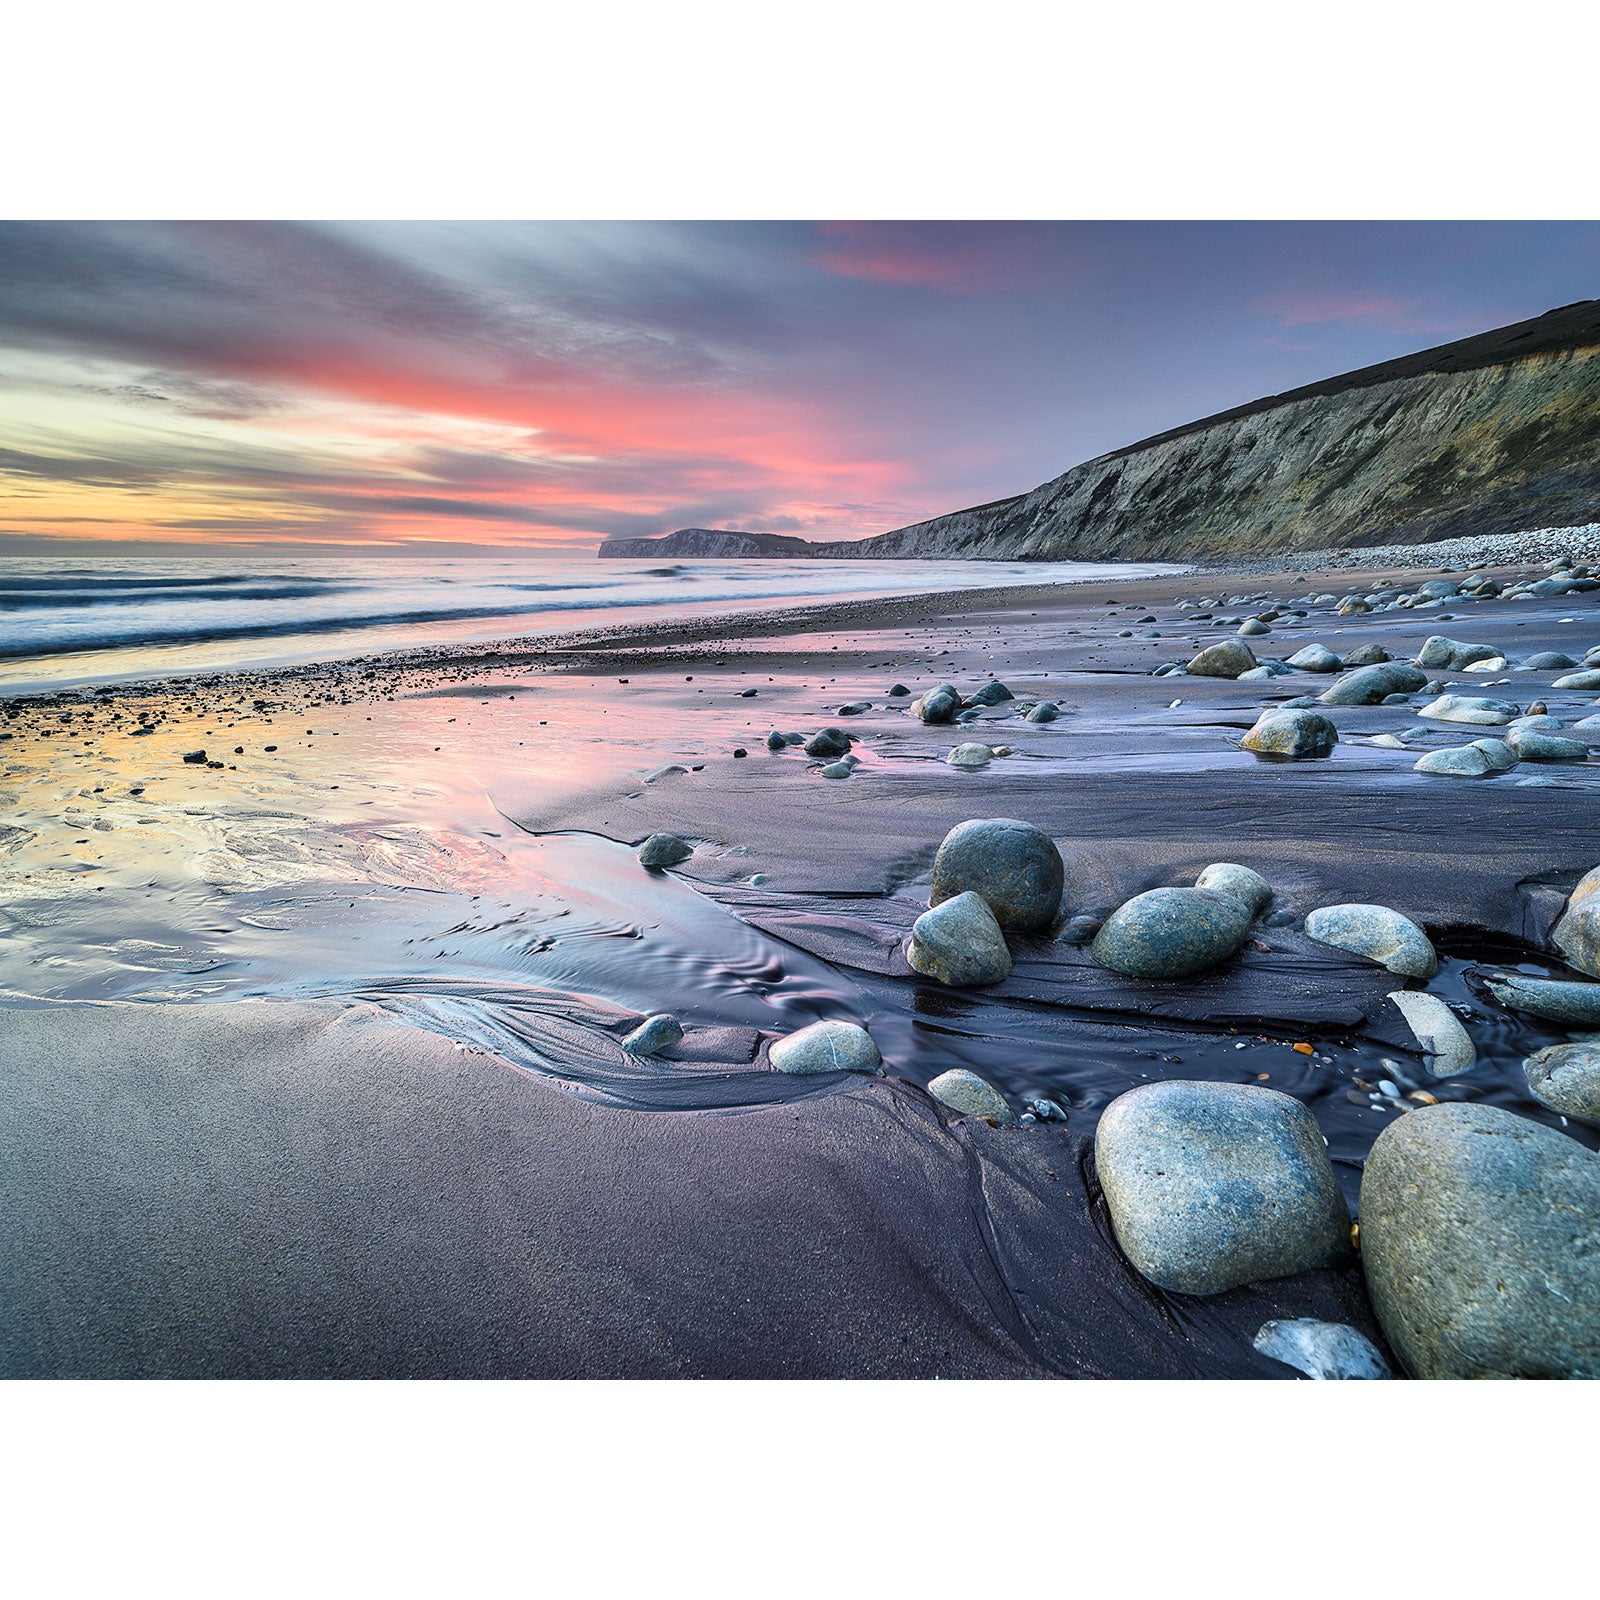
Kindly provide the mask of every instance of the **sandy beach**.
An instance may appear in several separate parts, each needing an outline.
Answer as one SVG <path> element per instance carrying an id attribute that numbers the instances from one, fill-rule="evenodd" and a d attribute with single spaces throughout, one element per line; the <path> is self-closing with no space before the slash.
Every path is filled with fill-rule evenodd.
<path id="1" fill-rule="evenodd" d="M 1600 614 L 1587 591 L 1340 613 L 1345 595 L 1413 590 L 1438 568 L 1363 570 L 1186 574 L 869 600 L 154 682 L 12 696 L 0 723 L 4 1124 L 1 1371 L 12 1376 L 1297 1376 L 1251 1344 L 1266 1320 L 1315 1317 L 1355 1326 L 1394 1362 L 1354 1261 L 1200 1296 L 1160 1289 L 1131 1267 L 1110 1222 L 1093 1152 L 1100 1113 L 1130 1088 L 1171 1079 L 1271 1086 L 1311 1110 L 1353 1212 L 1372 1141 L 1398 1120 L 1453 1099 L 1513 1110 L 1594 1150 L 1600 1136 L 1531 1097 L 1521 1062 L 1569 1032 L 1494 1001 L 1490 974 L 1573 977 L 1549 941 L 1570 889 L 1600 858 L 1600 766 L 1534 759 L 1475 781 L 1415 771 L 1419 756 L 1497 731 L 1421 716 L 1444 693 L 1543 703 L 1566 737 L 1595 743 L 1597 692 L 1552 687 L 1570 668 L 1519 670 L 1530 656 L 1600 645 Z M 1020 818 L 1056 842 L 1066 878 L 1056 927 L 1010 937 L 1010 975 L 977 988 L 933 982 L 906 959 L 941 839 L 970 818 Z M 1156 676 L 1272 610 L 1257 656 L 1374 646 L 1407 661 L 1434 635 L 1495 645 L 1505 671 L 1434 670 L 1404 704 L 1324 706 L 1340 737 L 1324 760 L 1268 760 L 1238 746 L 1264 709 L 1328 690 L 1336 675 Z M 1236 957 L 1191 980 L 1128 977 L 1095 960 L 1082 936 L 1136 894 L 1193 881 L 1216 861 L 1260 873 L 1273 898 Z M 1307 912 L 1348 901 L 1390 906 L 1426 929 L 1440 960 L 1426 987 L 1471 1020 L 1472 1072 L 1435 1078 L 1381 964 L 1307 936 Z M 824 1018 L 860 1023 L 882 1051 L 881 1074 L 775 1072 L 772 1043 Z M 1045 1098 L 1061 1116 L 999 1126 L 941 1103 L 926 1086 L 954 1068 L 980 1074 L 1019 1112 Z M 912 703 L 945 681 L 969 697 L 994 680 L 1010 691 L 963 726 L 924 723 Z M 649 1057 L 619 1047 L 644 1018 L 664 1011 L 682 1022 L 682 1041 Z M 845 778 L 780 738 L 844 732 L 857 763 Z M 693 853 L 666 872 L 641 866 L 635 848 L 657 833 L 683 838 Z M 945 759 L 964 740 L 996 752 L 970 771 Z M 1503 587 L 1548 567 L 1487 568 Z"/>

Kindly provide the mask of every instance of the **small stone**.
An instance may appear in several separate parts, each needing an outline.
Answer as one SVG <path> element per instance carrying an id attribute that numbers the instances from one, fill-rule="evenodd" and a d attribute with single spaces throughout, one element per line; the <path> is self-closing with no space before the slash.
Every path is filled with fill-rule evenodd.
<path id="1" fill-rule="evenodd" d="M 1444 694 L 1423 707 L 1418 714 L 1435 720 L 1471 724 L 1506 725 L 1520 715 L 1520 708 L 1513 703 L 1489 698 Z"/>
<path id="2" fill-rule="evenodd" d="M 1025 720 L 1035 723 L 1044 723 L 1056 720 L 1060 714 L 1060 707 L 1054 701 L 1041 701 L 1026 713 Z"/>
<path id="3" fill-rule="evenodd" d="M 1403 990 L 1389 993 L 1386 997 L 1402 1014 L 1424 1052 L 1426 1069 L 1436 1078 L 1453 1076 L 1472 1069 L 1476 1062 L 1476 1051 L 1470 1036 L 1455 1013 L 1437 996 L 1423 992 Z"/>
<path id="4" fill-rule="evenodd" d="M 925 724 L 937 724 L 948 723 L 954 720 L 962 705 L 962 698 L 955 686 L 945 683 L 927 692 L 913 703 L 912 709 Z"/>
<path id="5" fill-rule="evenodd" d="M 768 1052 L 769 1062 L 775 1070 L 792 1074 L 809 1074 L 840 1071 L 874 1073 L 881 1063 L 881 1055 L 867 1031 L 855 1024 L 838 1019 L 813 1023 L 772 1043 Z"/>
<path id="6" fill-rule="evenodd" d="M 627 1053 L 637 1055 L 655 1055 L 679 1043 L 683 1037 L 682 1025 L 670 1014 L 662 1013 L 650 1017 L 623 1040 L 621 1047 Z"/>
<path id="7" fill-rule="evenodd" d="M 976 769 L 987 765 L 994 756 L 994 752 L 989 746 L 979 743 L 964 743 L 952 749 L 946 758 L 946 763 L 953 766 L 970 769 Z"/>
<path id="8" fill-rule="evenodd" d="M 1015 696 L 1003 682 L 996 680 L 982 686 L 976 693 L 969 697 L 971 704 L 990 707 L 1013 700 Z"/>
<path id="9" fill-rule="evenodd" d="M 887 691 L 888 697 L 897 698 L 908 696 L 910 692 L 909 688 L 903 684 L 897 682 Z"/>
<path id="10" fill-rule="evenodd" d="M 1252 918 L 1250 912 L 1232 896 L 1205 889 L 1158 888 L 1133 897 L 1107 918 L 1091 944 L 1091 955 L 1105 967 L 1132 977 L 1168 979 L 1186 977 L 1213 968 L 1237 953 L 1248 936 Z"/>
<path id="11" fill-rule="evenodd" d="M 642 865 L 651 869 L 662 869 L 674 866 L 689 858 L 693 853 L 693 847 L 678 836 L 662 833 L 650 835 L 638 848 L 637 855 Z"/>
<path id="12" fill-rule="evenodd" d="M 836 715 L 845 716 L 852 716 L 864 714 L 872 709 L 871 702 L 853 702 L 838 706 Z"/>
<path id="13" fill-rule="evenodd" d="M 1514 726 L 1508 730 L 1505 741 L 1520 759 L 1534 761 L 1556 761 L 1587 760 L 1589 750 L 1587 743 L 1559 736 L 1526 726 Z"/>
<path id="14" fill-rule="evenodd" d="M 1300 671 L 1310 673 L 1337 673 L 1343 669 L 1343 664 L 1338 656 L 1320 644 L 1309 644 L 1286 659 L 1286 665 Z"/>
<path id="15" fill-rule="evenodd" d="M 1012 962 L 1001 928 L 985 899 L 968 890 L 931 908 L 915 921 L 905 957 L 915 972 L 955 987 L 982 986 L 1002 981 L 1012 970 Z"/>
<path id="16" fill-rule="evenodd" d="M 821 730 L 805 741 L 803 748 L 806 754 L 818 758 L 837 758 L 850 754 L 851 737 L 840 729 L 829 727 Z"/>
<path id="17" fill-rule="evenodd" d="M 949 1070 L 935 1078 L 927 1085 L 930 1095 L 952 1109 L 964 1115 L 990 1119 L 1002 1126 L 1009 1126 L 1017 1120 L 1014 1112 L 1001 1093 L 984 1078 L 966 1069 L 957 1068 Z"/>
<path id="18" fill-rule="evenodd" d="M 1494 770 L 1486 753 L 1474 744 L 1431 751 L 1414 762 L 1414 770 L 1430 774 L 1463 777 L 1484 777 Z"/>
<path id="19" fill-rule="evenodd" d="M 1292 1367 L 1317 1380 L 1384 1380 L 1392 1377 L 1387 1361 L 1367 1337 L 1348 1325 L 1306 1318 L 1269 1321 L 1258 1332 L 1252 1344 L 1258 1353 Z"/>
<path id="20" fill-rule="evenodd" d="M 1572 965 L 1592 976 L 1600 976 L 1600 891 L 1600 867 L 1596 867 L 1581 878 L 1569 896 L 1562 916 L 1553 928 L 1552 941 Z"/>
<path id="21" fill-rule="evenodd" d="M 1353 668 L 1389 662 L 1392 658 L 1387 650 L 1376 644 L 1366 644 L 1348 652 L 1344 658 L 1345 668 Z"/>
<path id="22" fill-rule="evenodd" d="M 1447 1103 L 1421 1107 L 1387 1125 L 1367 1155 L 1360 1195 L 1362 1265 L 1372 1303 L 1389 1343 L 1410 1373 L 1417 1378 L 1600 1378 L 1600 1157 L 1559 1131 L 1487 1104 Z"/>
<path id="23" fill-rule="evenodd" d="M 955 826 L 941 842 L 933 864 L 930 904 L 935 907 L 963 892 L 974 891 L 984 899 L 1001 928 L 1037 934 L 1048 930 L 1057 916 L 1064 883 L 1064 870 L 1060 853 L 1051 838 L 1033 824 L 1008 818 L 974 819 Z"/>
<path id="24" fill-rule="evenodd" d="M 1532 670 L 1562 670 L 1575 667 L 1579 664 L 1570 657 L 1560 652 L 1539 652 L 1527 658 L 1523 665 Z"/>
<path id="25" fill-rule="evenodd" d="M 1341 676 L 1319 697 L 1321 703 L 1329 705 L 1363 705 L 1378 704 L 1391 694 L 1409 694 L 1423 689 L 1427 682 L 1426 674 L 1404 663 L 1389 661 L 1362 667 Z"/>
<path id="26" fill-rule="evenodd" d="M 1268 624 L 1256 618 L 1246 620 L 1237 630 L 1239 636 L 1249 637 L 1269 634 L 1273 631 Z"/>
<path id="27" fill-rule="evenodd" d="M 854 764 L 846 760 L 828 763 L 820 767 L 820 775 L 825 778 L 837 780 L 850 777 L 855 769 Z"/>
<path id="28" fill-rule="evenodd" d="M 207 753 L 204 749 L 200 749 L 182 754 L 182 761 L 187 764 L 204 765 L 208 759 Z"/>
<path id="29" fill-rule="evenodd" d="M 1307 936 L 1317 942 L 1380 962 L 1387 970 L 1401 976 L 1425 979 L 1433 977 L 1438 971 L 1435 949 L 1421 927 L 1391 908 L 1372 904 L 1348 903 L 1314 909 L 1306 918 L 1305 929 Z"/>
<path id="30" fill-rule="evenodd" d="M 1141 1086 L 1117 1097 L 1101 1116 L 1095 1139 L 1095 1164 L 1119 1243 L 1136 1269 L 1159 1287 L 1177 1293 L 1210 1295 L 1250 1283 L 1346 1263 L 1351 1253 L 1349 1216 L 1318 1125 L 1300 1101 L 1267 1088 L 1175 1080 Z"/>
<path id="31" fill-rule="evenodd" d="M 1587 690 L 1600 689 L 1600 670 L 1586 670 L 1566 675 L 1555 680 L 1552 687 L 1556 689 Z"/>
<path id="32" fill-rule="evenodd" d="M 788 748 L 788 742 L 782 733 L 775 731 L 768 733 L 765 743 L 768 749 L 774 751 L 780 751 Z"/>
<path id="33" fill-rule="evenodd" d="M 1420 668 L 1460 670 L 1474 663 L 1501 657 L 1503 652 L 1489 645 L 1470 644 L 1440 636 L 1432 636 L 1426 640 L 1415 659 L 1415 664 Z"/>

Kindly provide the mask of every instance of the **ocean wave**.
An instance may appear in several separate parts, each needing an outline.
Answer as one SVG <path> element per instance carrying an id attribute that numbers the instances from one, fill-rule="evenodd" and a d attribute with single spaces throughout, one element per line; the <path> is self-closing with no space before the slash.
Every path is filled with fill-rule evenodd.
<path id="1" fill-rule="evenodd" d="M 133 609 L 183 601 L 212 603 L 311 598 L 352 591 L 360 586 L 320 581 L 298 581 L 271 586 L 241 587 L 221 593 L 212 588 L 197 593 L 193 588 L 174 595 L 163 589 L 142 588 L 135 594 L 101 588 L 90 592 L 18 592 L 0 585 L 0 612 L 34 610 L 78 609 L 93 607 Z"/>

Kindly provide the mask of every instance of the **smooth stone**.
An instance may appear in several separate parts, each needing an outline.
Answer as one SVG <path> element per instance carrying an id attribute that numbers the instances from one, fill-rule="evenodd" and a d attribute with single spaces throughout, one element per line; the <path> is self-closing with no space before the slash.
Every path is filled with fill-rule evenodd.
<path id="1" fill-rule="evenodd" d="M 820 776 L 833 780 L 848 778 L 852 775 L 856 764 L 847 760 L 841 760 L 826 764 L 820 768 Z"/>
<path id="2" fill-rule="evenodd" d="M 1581 879 L 1569 896 L 1565 910 L 1552 931 L 1552 941 L 1572 966 L 1592 976 L 1600 977 L 1600 895 L 1595 894 L 1600 885 L 1600 868 L 1592 870 Z"/>
<path id="3" fill-rule="evenodd" d="M 1418 991 L 1401 990 L 1389 993 L 1386 997 L 1401 1013 L 1424 1052 L 1426 1068 L 1432 1076 L 1439 1078 L 1450 1077 L 1469 1070 L 1476 1064 L 1476 1049 L 1469 1034 L 1455 1013 L 1438 996 Z"/>
<path id="4" fill-rule="evenodd" d="M 844 704 L 839 706 L 836 713 L 841 716 L 854 716 L 864 714 L 872 709 L 871 703 L 862 701 Z"/>
<path id="5" fill-rule="evenodd" d="M 788 748 L 788 742 L 781 732 L 773 731 L 768 734 L 765 743 L 768 750 L 780 751 Z"/>
<path id="6" fill-rule="evenodd" d="M 1036 705 L 1026 713 L 1025 720 L 1036 723 L 1044 723 L 1056 720 L 1060 715 L 1060 707 L 1054 701 L 1043 701 Z"/>
<path id="7" fill-rule="evenodd" d="M 1566 1134 L 1490 1105 L 1449 1103 L 1418 1109 L 1387 1125 L 1366 1160 L 1360 1191 L 1361 1257 L 1369 1294 L 1386 1337 L 1408 1371 L 1417 1378 L 1600 1378 L 1600 1158 Z"/>
<path id="8" fill-rule="evenodd" d="M 1462 670 L 1468 673 L 1479 674 L 1501 673 L 1507 669 L 1507 663 L 1504 657 L 1495 657 L 1474 662 L 1466 665 Z"/>
<path id="9" fill-rule="evenodd" d="M 1190 659 L 1185 670 L 1191 675 L 1233 679 L 1257 667 L 1258 663 L 1249 646 L 1236 639 L 1228 639 L 1208 647 Z"/>
<path id="10" fill-rule="evenodd" d="M 1581 729 L 1600 728 L 1600 715 L 1592 715 L 1573 723 L 1574 728 Z"/>
<path id="11" fill-rule="evenodd" d="M 839 1071 L 874 1072 L 881 1063 L 880 1053 L 867 1031 L 855 1024 L 840 1020 L 827 1020 L 814 1023 L 771 1043 L 768 1053 L 769 1062 L 776 1070 L 791 1074 L 810 1074 Z"/>
<path id="12" fill-rule="evenodd" d="M 1252 1344 L 1258 1353 L 1292 1367 L 1317 1380 L 1383 1380 L 1393 1377 L 1387 1362 L 1374 1344 L 1354 1327 L 1309 1318 L 1269 1321 L 1259 1330 Z"/>
<path id="13" fill-rule="evenodd" d="M 1309 644 L 1286 659 L 1286 665 L 1300 671 L 1311 673 L 1337 673 L 1343 669 L 1343 664 L 1338 656 L 1320 644 Z"/>
<path id="14" fill-rule="evenodd" d="M 1158 888 L 1133 897 L 1106 919 L 1091 945 L 1091 953 L 1100 964 L 1128 976 L 1152 978 L 1182 978 L 1213 968 L 1236 954 L 1248 936 L 1252 918 L 1248 910 L 1231 896 L 1204 889 Z"/>
<path id="15" fill-rule="evenodd" d="M 965 891 L 923 913 L 913 924 L 906 957 L 914 971 L 955 987 L 982 986 L 1002 981 L 1012 970 L 1012 960 L 999 924 L 987 902 L 975 892 Z"/>
<path id="16" fill-rule="evenodd" d="M 1414 770 L 1425 773 L 1463 777 L 1484 777 L 1494 769 L 1486 753 L 1474 744 L 1431 751 L 1414 762 Z"/>
<path id="17" fill-rule="evenodd" d="M 988 1118 L 1002 1126 L 1008 1126 L 1016 1121 L 1015 1113 L 1000 1092 L 985 1079 L 969 1070 L 957 1068 L 949 1070 L 935 1078 L 928 1084 L 928 1092 L 943 1104 L 964 1115 Z"/>
<path id="18" fill-rule="evenodd" d="M 1305 933 L 1316 942 L 1375 960 L 1397 975 L 1424 979 L 1433 977 L 1438 971 L 1436 951 L 1422 928 L 1392 908 L 1374 904 L 1348 903 L 1314 909 L 1305 920 Z"/>
<path id="19" fill-rule="evenodd" d="M 1539 652 L 1527 658 L 1523 665 L 1534 670 L 1561 670 L 1575 667 L 1579 664 L 1572 658 L 1559 652 Z"/>
<path id="20" fill-rule="evenodd" d="M 622 1041 L 621 1048 L 631 1055 L 654 1055 L 680 1042 L 683 1037 L 683 1029 L 677 1018 L 663 1012 L 650 1017 Z"/>
<path id="21" fill-rule="evenodd" d="M 1278 708 L 1264 711 L 1240 742 L 1240 748 L 1259 754 L 1274 755 L 1290 759 L 1304 759 L 1324 755 L 1340 740 L 1335 723 L 1319 712 Z"/>
<path id="22" fill-rule="evenodd" d="M 1351 1255 L 1350 1218 L 1316 1121 L 1299 1101 L 1267 1088 L 1176 1080 L 1140 1086 L 1116 1098 L 1102 1114 L 1095 1137 L 1095 1164 L 1119 1243 L 1137 1270 L 1159 1288 L 1204 1296 L 1317 1268 L 1342 1265 Z"/>
<path id="23" fill-rule="evenodd" d="M 661 833 L 651 835 L 638 847 L 637 854 L 641 864 L 647 868 L 660 869 L 674 866 L 689 858 L 694 853 L 691 845 L 675 835 Z"/>
<path id="24" fill-rule="evenodd" d="M 1064 883 L 1064 869 L 1060 852 L 1049 836 L 1031 823 L 1005 818 L 968 820 L 951 829 L 939 846 L 933 863 L 930 905 L 936 906 L 964 892 L 973 891 L 981 896 L 1002 928 L 1020 932 L 1047 932 L 1058 915 Z"/>
<path id="25" fill-rule="evenodd" d="M 1214 863 L 1204 868 L 1197 878 L 1195 887 L 1228 895 L 1244 906 L 1253 918 L 1260 915 L 1272 899 L 1273 890 L 1265 878 L 1251 869 L 1234 863 Z"/>
<path id="26" fill-rule="evenodd" d="M 1550 1109 L 1591 1126 L 1600 1127 L 1600 1045 L 1590 1039 L 1545 1047 L 1525 1060 L 1523 1064 L 1530 1094 Z"/>
<path id="27" fill-rule="evenodd" d="M 954 686 L 947 683 L 937 686 L 913 702 L 912 710 L 925 724 L 940 724 L 952 722 L 961 708 L 963 698 Z"/>
<path id="28" fill-rule="evenodd" d="M 1586 670 L 1569 674 L 1554 680 L 1552 687 L 1556 689 L 1589 690 L 1600 689 L 1600 670 Z"/>
<path id="29" fill-rule="evenodd" d="M 645 775 L 642 781 L 647 784 L 653 784 L 669 777 L 682 776 L 688 775 L 689 768 L 680 764 L 672 763 L 655 769 Z"/>
<path id="30" fill-rule="evenodd" d="M 1246 637 L 1263 635 L 1271 633 L 1272 629 L 1268 624 L 1258 619 L 1251 618 L 1245 621 L 1237 630 L 1238 635 Z"/>
<path id="31" fill-rule="evenodd" d="M 903 684 L 896 683 L 887 690 L 888 697 L 897 698 L 909 696 L 910 692 L 909 688 Z"/>
<path id="32" fill-rule="evenodd" d="M 1389 662 L 1392 658 L 1387 650 L 1376 644 L 1367 644 L 1345 653 L 1344 662 L 1345 668 L 1355 668 Z"/>
<path id="33" fill-rule="evenodd" d="M 850 736 L 838 728 L 829 727 L 819 731 L 806 740 L 803 746 L 804 753 L 817 758 L 837 758 L 849 754 L 851 747 Z"/>
<path id="34" fill-rule="evenodd" d="M 1472 741 L 1469 746 L 1482 752 L 1492 771 L 1507 771 L 1518 763 L 1518 754 L 1504 739 L 1484 738 Z"/>
<path id="35" fill-rule="evenodd" d="M 1422 668 L 1460 670 L 1471 664 L 1501 657 L 1502 651 L 1489 645 L 1471 644 L 1441 636 L 1431 636 L 1426 640 L 1415 658 L 1415 665 Z"/>
<path id="36" fill-rule="evenodd" d="M 1485 725 L 1505 725 L 1521 714 L 1521 708 L 1509 702 L 1488 698 L 1447 694 L 1440 696 L 1419 710 L 1418 715 L 1440 721 Z"/>
<path id="37" fill-rule="evenodd" d="M 1404 663 L 1390 661 L 1361 667 L 1341 676 L 1319 698 L 1324 705 L 1362 705 L 1377 704 L 1391 694 L 1416 692 L 1427 686 L 1426 674 Z"/>
<path id="38" fill-rule="evenodd" d="M 1563 726 L 1560 719 L 1542 711 L 1536 712 L 1530 707 L 1529 712 L 1516 718 L 1509 726 L 1515 728 L 1559 732 Z"/>
<path id="39" fill-rule="evenodd" d="M 988 745 L 977 743 L 964 743 L 952 749 L 946 757 L 946 763 L 953 766 L 972 769 L 986 766 L 993 757 L 994 751 Z"/>
<path id="40" fill-rule="evenodd" d="M 1515 752 L 1519 759 L 1534 761 L 1554 761 L 1587 760 L 1590 747 L 1585 743 L 1524 726 L 1509 728 L 1505 741 Z"/>
<path id="41" fill-rule="evenodd" d="M 1076 946 L 1082 946 L 1091 943 L 1103 924 L 1100 918 L 1091 914 L 1080 914 L 1072 917 L 1064 923 L 1057 937 L 1060 942 Z"/>
<path id="42" fill-rule="evenodd" d="M 972 705 L 993 706 L 1013 700 L 1015 696 L 1003 682 L 996 680 L 984 685 L 969 698 Z"/>

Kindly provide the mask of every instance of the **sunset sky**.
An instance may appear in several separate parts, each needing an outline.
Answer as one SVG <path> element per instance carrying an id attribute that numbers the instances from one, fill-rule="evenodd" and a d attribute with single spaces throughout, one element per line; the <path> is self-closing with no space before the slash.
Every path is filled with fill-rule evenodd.
<path id="1" fill-rule="evenodd" d="M 203 550 L 267 543 L 290 550 L 589 549 L 601 538 L 707 525 L 850 538 L 1029 488 L 1084 459 L 1218 409 L 1600 294 L 1600 224 L 720 223 L 0 224 L 0 555 L 184 545 Z"/>

